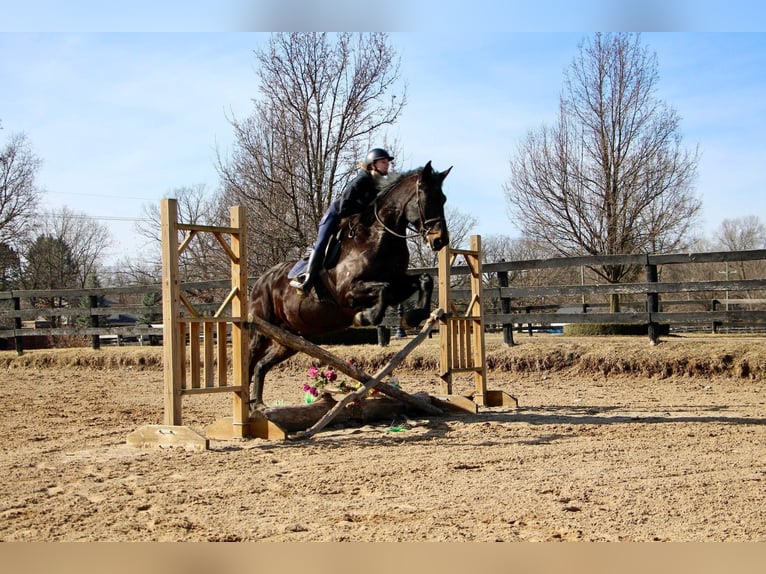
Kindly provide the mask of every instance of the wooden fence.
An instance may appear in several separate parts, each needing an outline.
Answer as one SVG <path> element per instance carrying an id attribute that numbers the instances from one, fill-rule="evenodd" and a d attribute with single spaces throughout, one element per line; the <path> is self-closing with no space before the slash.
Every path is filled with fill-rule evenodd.
<path id="1" fill-rule="evenodd" d="M 485 325 L 502 325 L 505 343 L 513 345 L 513 328 L 525 325 L 531 335 L 533 326 L 544 328 L 568 323 L 637 324 L 646 325 L 649 337 L 656 341 L 658 324 L 667 324 L 673 329 L 717 332 L 723 325 L 728 329 L 744 328 L 760 331 L 766 329 L 766 280 L 762 274 L 756 279 L 729 280 L 729 276 L 737 272 L 729 268 L 729 263 L 758 262 L 766 261 L 766 250 L 697 253 L 623 255 L 609 256 L 557 258 L 483 264 L 485 277 L 484 302 L 492 302 L 492 309 L 485 308 Z M 545 270 L 596 268 L 608 265 L 620 265 L 642 268 L 645 281 L 632 283 L 561 285 L 550 284 L 531 286 L 514 285 L 508 278 L 509 273 Z M 715 266 L 722 263 L 725 267 L 717 272 L 726 274 L 727 280 L 696 280 L 665 282 L 659 281 L 660 269 L 689 264 Z M 608 297 L 613 294 L 632 299 L 624 312 L 609 312 Z M 470 291 L 453 289 L 453 296 L 468 298 Z M 453 267 L 452 275 L 467 274 L 469 270 Z M 422 268 L 412 272 L 435 272 L 434 268 Z M 745 293 L 746 297 L 730 297 L 732 293 Z M 556 303 L 540 304 L 547 299 L 554 299 Z"/>
<path id="2" fill-rule="evenodd" d="M 503 329 L 505 343 L 513 344 L 513 331 L 523 328 L 531 334 L 535 330 L 568 323 L 622 323 L 646 325 L 650 337 L 657 336 L 651 332 L 658 324 L 669 324 L 671 328 L 715 332 L 720 328 L 766 330 L 766 278 L 730 280 L 729 263 L 766 261 L 766 250 L 720 252 L 560 258 L 492 263 L 483 263 L 485 324 L 489 328 Z M 19 290 L 0 292 L 0 343 L 21 353 L 26 337 L 87 337 L 96 349 L 104 337 L 145 340 L 162 335 L 161 284 L 151 285 L 82 289 L 38 290 Z M 578 285 L 548 284 L 529 286 L 508 277 L 532 271 L 593 268 L 604 265 L 627 265 L 641 267 L 646 281 L 620 284 L 582 283 Z M 686 264 L 724 265 L 725 280 L 661 282 L 659 270 Z M 217 303 L 204 303 L 216 290 L 225 291 L 229 280 L 183 283 L 182 291 L 201 297 L 197 309 L 215 311 Z M 460 278 L 469 274 L 467 266 L 454 266 L 451 279 L 458 284 L 452 290 L 452 297 L 459 306 L 461 299 L 470 300 L 470 289 L 460 289 Z M 628 300 L 622 312 L 610 313 L 606 302 L 610 294 L 618 294 Z M 138 317 L 143 320 L 130 325 L 110 324 L 106 319 L 118 315 Z M 398 323 L 397 310 L 392 308 L 384 323 L 392 328 Z M 429 272 L 437 278 L 438 268 L 412 268 L 411 273 Z M 157 294 L 157 303 L 141 304 L 146 294 Z M 57 301 L 56 307 L 39 308 L 39 301 Z M 51 321 L 30 325 L 42 317 Z M 110 301 L 109 306 L 101 306 L 105 299 Z M 33 307 L 30 301 L 38 301 L 38 307 Z"/>

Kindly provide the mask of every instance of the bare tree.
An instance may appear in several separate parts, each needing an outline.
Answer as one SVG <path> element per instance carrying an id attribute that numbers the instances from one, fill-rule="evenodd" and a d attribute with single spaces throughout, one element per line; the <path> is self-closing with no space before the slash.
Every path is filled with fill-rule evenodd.
<path id="1" fill-rule="evenodd" d="M 750 215 L 739 218 L 723 220 L 716 232 L 715 240 L 723 250 L 735 251 L 744 250 L 763 249 L 766 245 L 766 227 L 759 217 L 754 215 Z"/>
<path id="2" fill-rule="evenodd" d="M 698 159 L 697 150 L 689 151 L 682 147 L 678 114 L 655 96 L 658 75 L 656 57 L 641 45 L 639 34 L 598 34 L 580 45 L 580 52 L 566 73 L 557 122 L 528 134 L 511 160 L 511 177 L 505 188 L 510 217 L 518 221 L 525 236 L 549 247 L 561 256 L 626 254 L 644 252 L 668 252 L 682 247 L 701 206 L 693 191 Z M 594 270 L 608 282 L 615 283 L 635 277 L 637 270 L 626 266 L 608 265 Z M 619 307 L 619 299 L 615 296 L 611 300 L 613 311 Z"/>
<path id="3" fill-rule="evenodd" d="M 224 189 L 224 201 L 247 206 L 250 224 L 250 268 L 257 273 L 277 262 L 296 256 L 312 242 L 321 216 L 338 194 L 375 138 L 379 138 L 381 129 L 395 123 L 405 103 L 405 93 L 395 93 L 400 67 L 385 33 L 342 33 L 335 35 L 324 33 L 278 33 L 271 36 L 268 48 L 256 52 L 259 97 L 254 100 L 254 112 L 244 120 L 231 119 L 237 141 L 230 159 L 219 158 L 218 163 Z"/>
<path id="4" fill-rule="evenodd" d="M 455 208 L 445 206 L 445 215 L 450 237 L 450 244 L 454 247 L 462 246 L 467 242 L 470 232 L 477 225 L 477 220 L 473 215 L 461 212 Z M 410 266 L 415 267 L 432 267 L 438 265 L 438 254 L 432 251 L 419 235 L 408 239 L 408 246 L 410 254 Z"/>
<path id="5" fill-rule="evenodd" d="M 25 135 L 21 134 L 10 135 L 10 140 L 0 150 L 0 242 L 11 244 L 16 244 L 34 217 L 41 193 L 35 182 L 35 177 L 43 162 L 32 152 Z"/>
<path id="6" fill-rule="evenodd" d="M 528 238 L 515 238 L 505 235 L 490 235 L 482 238 L 482 250 L 485 262 L 519 261 L 549 258 L 556 255 L 547 244 L 543 244 Z M 526 286 L 575 284 L 580 282 L 580 275 L 577 269 L 569 268 L 562 269 L 534 269 L 518 270 L 509 272 L 508 277 L 510 284 L 517 286 Z M 486 285 L 496 285 L 497 278 L 493 276 L 487 278 Z"/>
<path id="7" fill-rule="evenodd" d="M 723 220 L 715 234 L 716 245 L 722 250 L 735 251 L 762 249 L 766 246 L 766 227 L 759 217 L 754 215 L 750 215 L 739 218 Z M 763 277 L 766 272 L 766 266 L 763 261 L 741 261 L 734 264 L 726 263 L 723 269 L 718 268 L 717 272 L 725 275 L 727 280 L 748 279 L 758 277 Z M 760 297 L 761 293 L 748 292 L 748 297 Z"/>
<path id="8" fill-rule="evenodd" d="M 179 256 L 179 272 L 183 281 L 200 281 L 227 278 L 230 274 L 230 260 L 211 233 L 198 233 Z M 179 222 L 199 225 L 222 226 L 229 226 L 229 214 L 222 206 L 219 197 L 209 193 L 205 184 L 175 188 L 166 197 L 176 198 Z M 143 264 L 134 266 L 134 271 L 138 274 L 144 273 L 147 268 L 161 269 L 161 219 L 159 202 L 142 205 L 143 216 L 136 222 L 135 227 L 138 234 L 147 240 Z"/>
<path id="9" fill-rule="evenodd" d="M 63 267 L 55 270 L 54 274 L 57 278 L 53 287 L 84 288 L 97 277 L 100 270 L 101 258 L 111 242 L 111 236 L 108 227 L 83 213 L 76 213 L 64 206 L 60 211 L 47 211 L 42 213 L 38 219 L 36 244 L 38 251 L 41 246 L 46 253 L 55 254 L 55 264 L 49 261 L 49 265 Z M 36 264 L 28 252 L 26 259 L 28 268 L 34 268 Z M 48 239 L 40 243 L 40 237 Z"/>

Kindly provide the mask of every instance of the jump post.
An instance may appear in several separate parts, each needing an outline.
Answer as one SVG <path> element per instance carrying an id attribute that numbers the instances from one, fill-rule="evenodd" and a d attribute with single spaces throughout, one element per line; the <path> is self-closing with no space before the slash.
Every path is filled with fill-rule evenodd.
<path id="1" fill-rule="evenodd" d="M 488 390 L 485 354 L 483 296 L 481 246 L 481 237 L 473 234 L 470 238 L 470 249 L 454 249 L 448 246 L 439 251 L 439 306 L 446 311 L 441 319 L 440 332 L 440 377 L 442 381 L 442 392 L 451 402 L 470 412 L 478 412 L 478 406 L 519 406 L 516 398 L 500 390 Z M 463 257 L 468 268 L 470 276 L 471 298 L 463 315 L 458 312 L 451 297 L 451 269 L 459 257 Z M 454 374 L 467 373 L 472 374 L 475 390 L 468 395 L 453 394 Z"/>

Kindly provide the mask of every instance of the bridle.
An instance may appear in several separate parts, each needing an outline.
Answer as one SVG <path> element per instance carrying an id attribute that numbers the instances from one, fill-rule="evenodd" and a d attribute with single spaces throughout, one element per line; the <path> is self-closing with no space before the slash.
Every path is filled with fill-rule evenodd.
<path id="1" fill-rule="evenodd" d="M 404 205 L 409 205 L 414 194 L 417 201 L 419 230 L 413 227 L 414 233 L 410 234 L 401 234 L 387 226 L 380 217 L 378 211 L 379 202 L 394 188 L 389 188 L 386 192 L 375 199 L 373 207 L 375 218 L 385 231 L 397 237 L 407 239 L 414 238 L 420 236 L 425 241 L 436 225 L 445 222 L 444 217 L 425 219 L 425 215 L 420 192 L 421 177 L 419 174 L 417 183 L 413 192 L 407 199 Z M 414 224 L 408 221 L 408 228 Z"/>

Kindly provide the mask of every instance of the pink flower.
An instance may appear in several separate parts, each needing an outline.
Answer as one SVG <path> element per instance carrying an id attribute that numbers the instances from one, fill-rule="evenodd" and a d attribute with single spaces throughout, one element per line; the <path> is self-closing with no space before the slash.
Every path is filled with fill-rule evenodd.
<path id="1" fill-rule="evenodd" d="M 324 374 L 325 377 L 328 381 L 332 382 L 336 380 L 337 378 L 337 373 L 332 369 L 328 369 Z"/>
<path id="2" fill-rule="evenodd" d="M 319 369 L 315 366 L 311 366 L 308 370 L 308 375 L 312 378 L 316 378 L 319 373 Z"/>

